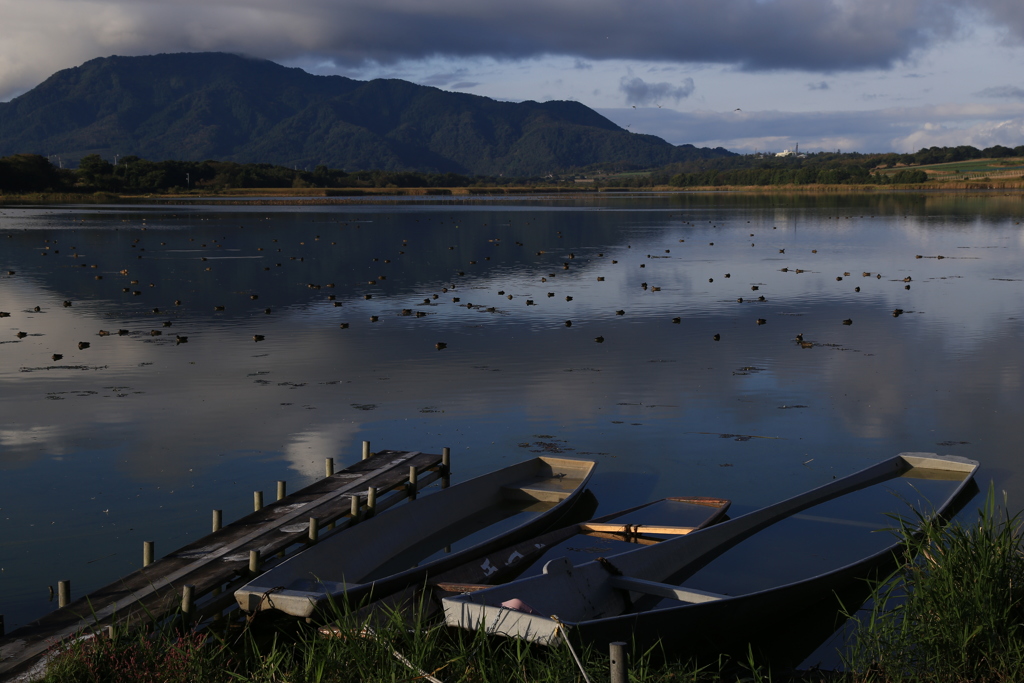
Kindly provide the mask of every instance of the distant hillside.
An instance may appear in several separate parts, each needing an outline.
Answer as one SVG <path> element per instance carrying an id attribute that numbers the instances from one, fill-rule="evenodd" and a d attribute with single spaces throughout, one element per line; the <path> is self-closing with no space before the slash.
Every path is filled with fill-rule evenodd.
<path id="1" fill-rule="evenodd" d="M 22 153 L 56 154 L 73 161 L 93 152 L 113 161 L 114 155 L 135 155 L 152 160 L 220 160 L 313 168 L 320 165 L 352 171 L 370 169 L 489 175 L 539 175 L 599 164 L 617 169 L 646 168 L 699 159 L 732 156 L 727 150 L 674 146 L 655 136 L 632 134 L 580 103 L 567 101 L 509 103 L 395 80 L 358 81 L 338 76 L 318 76 L 267 61 L 220 53 L 191 53 L 102 58 L 56 73 L 39 86 L 8 103 L 0 103 L 0 156 Z"/>

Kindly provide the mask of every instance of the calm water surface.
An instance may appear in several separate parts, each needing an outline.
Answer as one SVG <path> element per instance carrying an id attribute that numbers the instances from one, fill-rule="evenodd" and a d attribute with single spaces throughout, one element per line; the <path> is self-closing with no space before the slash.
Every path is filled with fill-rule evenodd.
<path id="1" fill-rule="evenodd" d="M 213 507 L 232 520 L 250 511 L 254 489 L 272 496 L 276 479 L 295 490 L 322 475 L 324 457 L 354 462 L 364 439 L 377 447 L 432 451 L 451 446 L 456 480 L 540 453 L 564 453 L 600 462 L 591 487 L 602 514 L 669 494 L 731 497 L 734 515 L 781 499 L 906 450 L 958 454 L 983 462 L 979 485 L 1007 491 L 1012 508 L 1022 507 L 1024 281 L 1021 197 L 747 197 L 679 196 L 396 202 L 323 206 L 106 206 L 0 208 L 0 312 L 0 404 L 0 609 L 10 630 L 54 608 L 46 587 L 68 578 L 78 596 L 140 566 L 143 540 L 164 554 L 208 532 Z"/>

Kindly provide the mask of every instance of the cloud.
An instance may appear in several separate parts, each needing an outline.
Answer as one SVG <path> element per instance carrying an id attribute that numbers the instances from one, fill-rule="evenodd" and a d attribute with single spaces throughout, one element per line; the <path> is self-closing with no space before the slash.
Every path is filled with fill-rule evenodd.
<path id="1" fill-rule="evenodd" d="M 822 81 L 815 83 L 808 83 L 807 88 L 812 91 L 819 90 L 828 90 L 830 86 L 826 81 Z"/>
<path id="2" fill-rule="evenodd" d="M 695 88 L 693 78 L 684 78 L 681 85 L 673 85 L 667 82 L 649 83 L 636 76 L 624 76 L 620 81 L 619 89 L 626 95 L 626 103 L 644 105 L 655 104 L 670 99 L 677 102 L 690 96 Z"/>
<path id="3" fill-rule="evenodd" d="M 576 0 L 524 0 L 484 3 L 468 0 L 439 0 L 427 3 L 404 0 L 294 0 L 285 6 L 270 0 L 176 0 L 172 2 L 141 2 L 129 0 L 0 0 L 0 98 L 33 86 L 55 71 L 100 56 L 212 50 L 228 51 L 280 61 L 308 58 L 348 67 L 371 63 L 386 64 L 444 56 L 459 58 L 480 57 L 514 60 L 560 55 L 586 60 L 619 59 L 733 65 L 748 70 L 796 69 L 822 73 L 890 67 L 958 31 L 958 11 L 1002 21 L 1019 35 L 1024 35 L 1024 17 L 1016 1 L 983 0 L 980 11 L 968 0 L 720 0 L 712 3 L 695 0 L 596 0 L 582 13 Z"/>
<path id="4" fill-rule="evenodd" d="M 870 111 L 799 112 L 769 111 L 718 112 L 714 111 L 681 112 L 667 109 L 599 109 L 600 113 L 620 124 L 631 123 L 631 131 L 657 135 L 674 144 L 690 143 L 699 146 L 721 146 L 734 151 L 746 152 L 789 149 L 799 142 L 801 150 L 812 151 L 837 149 L 866 152 L 913 152 L 923 147 L 967 145 L 983 148 L 999 144 L 1013 148 L 1024 141 L 1024 103 L 1001 103 L 997 104 L 966 104 L 887 108 Z"/>
<path id="5" fill-rule="evenodd" d="M 1013 99 L 1024 99 L 1024 89 L 1014 86 L 999 86 L 997 87 L 989 87 L 975 93 L 975 96 L 982 97 Z"/>

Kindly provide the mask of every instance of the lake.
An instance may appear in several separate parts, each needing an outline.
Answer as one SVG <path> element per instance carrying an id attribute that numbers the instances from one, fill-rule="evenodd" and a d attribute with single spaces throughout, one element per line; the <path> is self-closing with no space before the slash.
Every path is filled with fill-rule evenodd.
<path id="1" fill-rule="evenodd" d="M 980 460 L 979 486 L 1006 492 L 1012 510 L 1020 509 L 1024 406 L 1024 241 L 1022 196 L 673 194 L 477 199 L 396 198 L 389 201 L 289 205 L 171 204 L 0 207 L 0 312 L 0 397 L 0 608 L 9 631 L 54 608 L 47 587 L 68 578 L 77 597 L 141 566 L 143 541 L 155 541 L 157 557 L 209 532 L 211 509 L 222 508 L 226 523 L 251 511 L 253 490 L 272 496 L 278 479 L 294 491 L 322 475 L 326 456 L 343 465 L 358 460 L 363 439 L 380 448 L 452 452 L 455 482 L 542 452 L 590 458 L 600 463 L 591 486 L 603 513 L 672 494 L 732 498 L 732 515 L 777 501 L 906 450 L 954 454 Z"/>

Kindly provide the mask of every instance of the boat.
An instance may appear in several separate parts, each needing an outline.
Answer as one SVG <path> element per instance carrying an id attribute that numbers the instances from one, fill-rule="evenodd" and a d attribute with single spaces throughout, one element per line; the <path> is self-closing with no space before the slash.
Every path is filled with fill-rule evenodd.
<path id="1" fill-rule="evenodd" d="M 909 505 L 936 515 L 946 514 L 972 483 L 978 462 L 964 458 L 923 453 L 905 453 L 793 497 L 684 536 L 575 565 L 564 557 L 548 561 L 540 574 L 482 590 L 443 598 L 446 624 L 549 645 L 562 638 L 603 647 L 620 640 L 641 648 L 660 643 L 677 651 L 696 649 L 718 652 L 725 642 L 739 643 L 791 618 L 892 558 L 902 541 L 892 532 L 874 533 L 894 525 L 886 510 L 905 515 Z"/>
<path id="2" fill-rule="evenodd" d="M 565 556 L 571 559 L 586 560 L 600 554 L 614 554 L 638 546 L 647 546 L 693 532 L 719 522 L 725 515 L 732 501 L 711 497 L 667 497 L 559 528 L 477 557 L 456 568 L 429 577 L 427 582 L 439 595 L 477 590 L 525 576 L 539 573 L 549 559 Z"/>
<path id="3" fill-rule="evenodd" d="M 357 604 L 371 596 L 375 600 L 413 585 L 422 585 L 430 572 L 440 572 L 551 527 L 583 493 L 596 465 L 592 460 L 540 456 L 425 495 L 360 522 L 312 546 L 258 576 L 233 594 L 240 608 L 247 612 L 274 610 L 307 619 L 333 601 Z"/>

